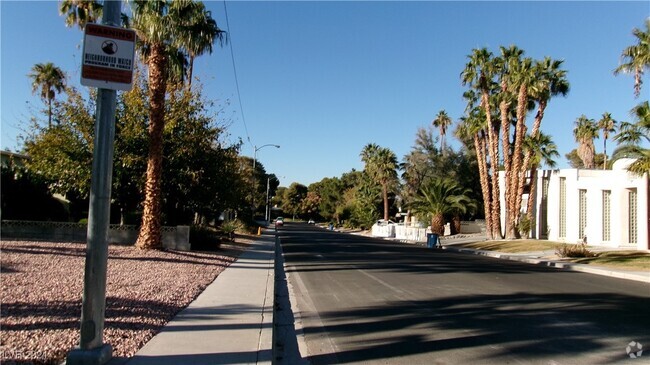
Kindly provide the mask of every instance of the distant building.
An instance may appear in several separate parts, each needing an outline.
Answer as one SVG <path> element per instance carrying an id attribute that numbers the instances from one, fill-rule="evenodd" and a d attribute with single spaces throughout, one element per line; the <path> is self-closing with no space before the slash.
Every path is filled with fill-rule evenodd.
<path id="1" fill-rule="evenodd" d="M 536 221 L 531 233 L 532 237 L 570 243 L 577 243 L 585 240 L 590 245 L 609 246 L 613 248 L 635 248 L 641 250 L 649 250 L 650 204 L 648 174 L 641 176 L 630 173 L 625 169 L 635 160 L 622 159 L 615 162 L 612 170 L 579 169 L 539 170 L 536 191 L 532 192 L 536 195 L 536 203 L 533 208 Z M 527 198 L 527 193 L 523 198 L 524 206 Z"/>
<path id="2" fill-rule="evenodd" d="M 24 161 L 29 159 L 29 157 L 28 156 L 12 152 L 6 151 L 0 151 L 0 165 L 5 167 L 12 163 L 17 166 L 24 166 Z"/>

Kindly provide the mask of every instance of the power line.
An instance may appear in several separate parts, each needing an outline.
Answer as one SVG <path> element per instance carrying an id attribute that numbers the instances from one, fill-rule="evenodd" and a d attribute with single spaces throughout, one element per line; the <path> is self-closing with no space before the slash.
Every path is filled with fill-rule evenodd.
<path id="1" fill-rule="evenodd" d="M 229 37 L 229 45 L 231 53 L 231 57 L 237 94 L 241 113 L 242 117 L 242 121 L 244 125 L 247 140 L 253 147 L 250 137 L 245 119 L 239 85 L 235 62 L 232 37 Z M 226 4 L 225 0 L 223 2 L 226 21 L 226 26 L 230 34 L 229 20 L 228 16 Z"/>

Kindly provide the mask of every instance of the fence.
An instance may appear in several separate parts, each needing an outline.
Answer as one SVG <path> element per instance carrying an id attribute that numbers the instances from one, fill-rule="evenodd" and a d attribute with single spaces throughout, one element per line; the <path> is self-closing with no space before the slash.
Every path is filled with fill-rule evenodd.
<path id="1" fill-rule="evenodd" d="M 87 242 L 87 225 L 83 223 L 53 222 L 27 221 L 20 221 L 2 220 L 0 227 L 0 234 L 3 240 L 12 238 L 17 239 L 47 240 L 60 241 Z M 174 227 L 162 227 L 162 241 L 164 249 L 171 249 L 185 251 L 190 251 L 189 235 L 190 231 L 189 226 L 178 226 Z M 132 245 L 136 242 L 139 230 L 139 226 L 129 225 L 109 225 L 108 242 L 112 244 Z"/>
<path id="2" fill-rule="evenodd" d="M 427 228 L 422 228 L 407 226 L 400 224 L 395 224 L 381 225 L 375 224 L 372 228 L 371 235 L 378 237 L 388 237 L 417 242 L 426 242 L 426 233 L 431 231 Z M 461 221 L 461 234 L 485 233 L 485 224 L 484 220 L 478 220 L 474 221 Z"/>

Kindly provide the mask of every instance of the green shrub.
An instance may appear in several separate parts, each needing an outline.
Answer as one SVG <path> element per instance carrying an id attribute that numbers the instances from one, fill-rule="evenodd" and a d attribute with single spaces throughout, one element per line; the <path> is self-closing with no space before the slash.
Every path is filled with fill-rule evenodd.
<path id="1" fill-rule="evenodd" d="M 587 249 L 586 243 L 574 244 L 566 244 L 566 243 L 556 248 L 556 255 L 563 258 L 575 258 L 596 257 L 595 253 Z"/>
<path id="2" fill-rule="evenodd" d="M 532 227 L 532 223 L 531 221 L 526 214 L 523 214 L 520 218 L 518 226 L 519 234 L 520 232 L 521 237 L 526 238 L 528 238 L 530 231 Z"/>

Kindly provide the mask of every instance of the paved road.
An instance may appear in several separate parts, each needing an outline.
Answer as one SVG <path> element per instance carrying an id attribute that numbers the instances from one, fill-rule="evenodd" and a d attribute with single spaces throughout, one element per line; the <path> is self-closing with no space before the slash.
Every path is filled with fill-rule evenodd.
<path id="1" fill-rule="evenodd" d="M 641 364 L 650 359 L 650 285 L 642 283 L 549 268 L 479 256 L 447 252 L 324 230 L 301 224 L 287 224 L 280 232 L 289 283 L 293 291 L 305 337 L 309 359 L 312 364 L 547 364 L 605 364 L 618 363 Z M 630 359 L 625 349 L 632 340 L 644 344 L 647 350 L 642 358 Z"/>

